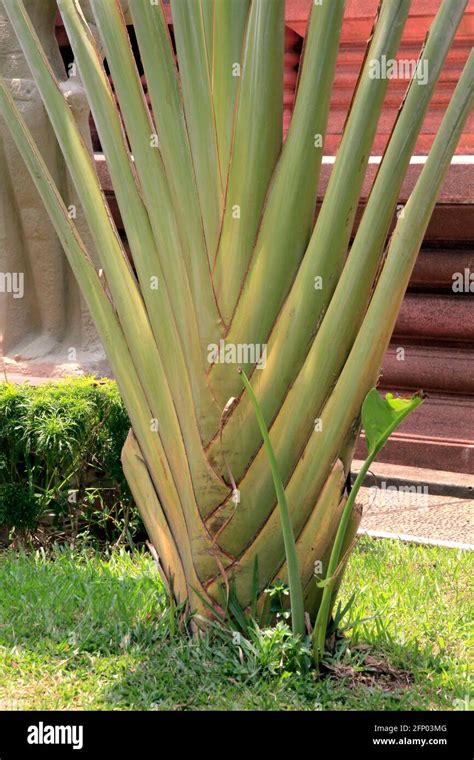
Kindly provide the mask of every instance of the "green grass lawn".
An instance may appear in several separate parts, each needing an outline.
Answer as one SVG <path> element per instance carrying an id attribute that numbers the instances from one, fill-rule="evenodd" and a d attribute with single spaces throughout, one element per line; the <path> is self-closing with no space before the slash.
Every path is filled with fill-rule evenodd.
<path id="1" fill-rule="evenodd" d="M 57 550 L 53 557 L 19 555 L 10 550 L 0 555 L 0 709 L 256 709 L 260 710 L 369 709 L 403 710 L 430 709 L 461 709 L 468 701 L 468 634 L 472 611 L 469 585 L 473 576 L 473 556 L 456 550 L 364 538 L 360 541 L 350 561 L 341 595 L 346 601 L 355 590 L 356 598 L 350 612 L 351 621 L 370 618 L 346 633 L 348 645 L 341 645 L 326 676 L 318 681 L 312 673 L 300 674 L 288 670 L 286 648 L 290 646 L 281 632 L 262 634 L 257 645 L 244 646 L 236 640 L 206 636 L 191 641 L 183 632 L 170 636 L 170 618 L 159 578 L 149 554 L 114 551 L 102 556 L 89 551 Z"/>

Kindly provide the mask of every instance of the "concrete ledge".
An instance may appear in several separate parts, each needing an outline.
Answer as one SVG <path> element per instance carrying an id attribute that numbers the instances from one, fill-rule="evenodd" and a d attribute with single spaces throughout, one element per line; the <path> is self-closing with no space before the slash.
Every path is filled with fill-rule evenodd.
<path id="1" fill-rule="evenodd" d="M 429 493 L 433 495 L 449 496 L 470 500 L 474 499 L 474 475 L 437 470 L 432 470 L 414 467 L 395 465 L 382 462 L 376 462 L 371 466 L 371 471 L 380 485 L 383 480 L 387 485 L 400 486 L 427 486 Z M 352 465 L 352 482 L 363 464 L 362 460 L 354 459 Z M 370 487 L 376 485 L 374 477 L 369 475 L 364 482 L 365 487 Z"/>
<path id="2" fill-rule="evenodd" d="M 449 548 L 465 550 L 474 550 L 474 545 L 453 541 L 406 534 L 398 534 L 384 531 L 360 529 L 359 528 L 358 535 L 367 535 L 375 538 L 399 540 L 410 543 L 424 544 Z"/>

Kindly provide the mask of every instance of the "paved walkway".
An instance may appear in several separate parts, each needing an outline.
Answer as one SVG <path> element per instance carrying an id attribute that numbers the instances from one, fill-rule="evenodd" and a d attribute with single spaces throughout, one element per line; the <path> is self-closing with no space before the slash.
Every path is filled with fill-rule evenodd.
<path id="1" fill-rule="evenodd" d="M 360 531 L 374 535 L 393 537 L 425 543 L 474 549 L 474 499 L 463 499 L 451 497 L 447 495 L 429 495 L 429 487 L 418 486 L 417 490 L 395 487 L 361 488 L 358 499 L 363 507 L 363 516 Z"/>

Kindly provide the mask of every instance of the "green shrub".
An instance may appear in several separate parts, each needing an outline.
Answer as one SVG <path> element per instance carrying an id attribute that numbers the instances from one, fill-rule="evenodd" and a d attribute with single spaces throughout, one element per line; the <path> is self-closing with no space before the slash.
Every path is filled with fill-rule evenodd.
<path id="1" fill-rule="evenodd" d="M 28 485 L 18 484 L 4 483 L 0 485 L 0 524 L 8 527 L 25 528 L 35 529 L 40 515 L 40 506 L 37 498 Z"/>
<path id="2" fill-rule="evenodd" d="M 34 530 L 41 521 L 68 535 L 85 531 L 114 541 L 121 533 L 129 538 L 141 527 L 120 463 L 120 453 L 129 428 L 129 420 L 114 382 L 90 377 L 46 383 L 39 386 L 0 383 L 0 527 Z"/>

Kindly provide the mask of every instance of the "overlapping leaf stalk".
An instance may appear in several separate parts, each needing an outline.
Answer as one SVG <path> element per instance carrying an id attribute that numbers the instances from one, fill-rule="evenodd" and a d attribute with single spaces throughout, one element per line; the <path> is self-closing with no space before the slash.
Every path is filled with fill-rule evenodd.
<path id="1" fill-rule="evenodd" d="M 284 542 L 273 479 L 250 395 L 243 394 L 236 364 L 208 362 L 210 346 L 223 340 L 230 346 L 267 344 L 266 368 L 241 360 L 255 393 L 285 491 L 306 610 L 314 621 L 322 592 L 314 581 L 314 562 L 327 563 L 346 499 L 345 487 L 363 399 L 376 382 L 407 284 L 445 174 L 473 100 L 474 59 L 471 54 L 421 176 L 382 258 L 399 194 L 433 90 L 468 0 L 443 0 L 421 54 L 429 73 L 427 84 L 411 82 L 354 240 L 350 246 L 355 214 L 389 81 L 371 76 L 371 60 L 396 57 L 411 0 L 393 0 L 381 4 L 322 207 L 314 226 L 317 190 L 345 5 L 344 0 L 312 4 L 294 111 L 286 141 L 282 143 L 284 0 L 171 0 L 175 53 L 162 6 L 145 0 L 129 3 L 152 108 L 148 108 L 118 0 L 89 0 L 100 39 L 95 40 L 77 0 L 57 0 L 99 134 L 131 252 L 129 263 L 87 150 L 21 0 L 2 0 L 40 93 L 77 191 L 105 275 L 100 279 L 5 82 L 0 82 L 0 110 L 30 171 L 96 323 L 131 418 L 132 429 L 123 453 L 123 467 L 176 598 L 186 600 L 195 611 L 224 606 L 230 578 L 242 606 L 251 604 L 257 566 L 260 595 L 277 577 L 288 579 Z M 345 513 L 345 545 L 350 547 L 358 522 L 357 512 Z M 113 90 L 102 58 L 106 56 Z"/>

